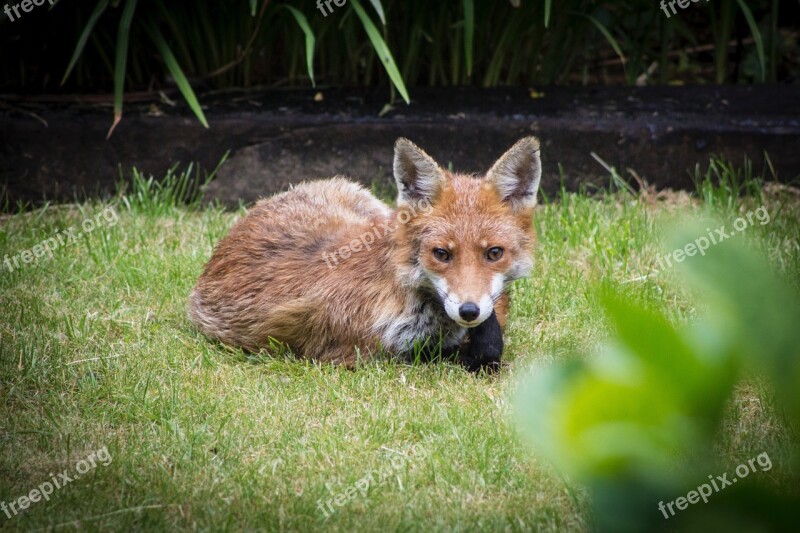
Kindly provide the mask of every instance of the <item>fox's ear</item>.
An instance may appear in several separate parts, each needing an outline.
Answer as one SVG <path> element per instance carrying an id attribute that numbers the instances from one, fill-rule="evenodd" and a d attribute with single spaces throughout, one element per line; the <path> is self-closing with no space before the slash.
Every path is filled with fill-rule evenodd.
<path id="1" fill-rule="evenodd" d="M 504 202 L 510 203 L 513 209 L 523 209 L 535 206 L 541 175 L 540 145 L 538 139 L 534 137 L 526 137 L 519 141 L 499 159 L 487 173 L 486 180 L 494 186 Z"/>
<path id="2" fill-rule="evenodd" d="M 413 205 L 424 200 L 432 202 L 439 190 L 445 182 L 444 172 L 432 158 L 420 148 L 407 139 L 401 138 L 396 141 L 393 170 L 398 189 L 398 205 Z"/>

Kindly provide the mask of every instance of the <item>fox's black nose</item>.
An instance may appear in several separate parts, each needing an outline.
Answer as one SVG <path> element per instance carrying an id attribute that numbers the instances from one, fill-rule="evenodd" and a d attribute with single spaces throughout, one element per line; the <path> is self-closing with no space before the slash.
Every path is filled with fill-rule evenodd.
<path id="1" fill-rule="evenodd" d="M 461 318 L 468 322 L 471 322 L 478 318 L 480 314 L 480 310 L 477 304 L 470 302 L 462 304 L 459 308 L 459 314 Z"/>

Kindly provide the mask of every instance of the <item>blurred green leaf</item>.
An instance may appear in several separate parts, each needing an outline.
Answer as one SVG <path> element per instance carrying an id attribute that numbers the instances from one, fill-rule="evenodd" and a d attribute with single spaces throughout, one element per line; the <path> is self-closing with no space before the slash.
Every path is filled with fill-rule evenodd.
<path id="1" fill-rule="evenodd" d="M 730 361 L 723 358 L 709 358 L 698 353 L 683 334 L 674 328 L 665 317 L 624 300 L 606 294 L 600 297 L 617 333 L 616 342 L 586 361 L 573 362 L 565 367 L 540 371 L 526 387 L 519 404 L 520 412 L 536 444 L 563 470 L 581 479 L 590 480 L 595 476 L 632 475 L 637 478 L 667 479 L 673 469 L 672 463 L 676 452 L 689 449 L 716 428 L 727 396 L 732 389 L 735 374 Z"/>
<path id="2" fill-rule="evenodd" d="M 646 530 L 663 524 L 661 515 L 654 511 L 659 500 L 669 501 L 698 486 L 697 467 L 714 473 L 715 437 L 739 377 L 748 369 L 766 376 L 779 400 L 800 427 L 800 299 L 797 289 L 773 271 L 767 259 L 748 247 L 745 238 L 738 236 L 747 226 L 736 220 L 731 228 L 715 219 L 689 223 L 672 232 L 668 242 L 671 250 L 682 250 L 685 258 L 677 261 L 680 277 L 693 289 L 703 308 L 700 318 L 677 328 L 663 315 L 603 289 L 598 297 L 614 330 L 613 341 L 589 357 L 537 370 L 522 381 L 515 404 L 519 426 L 536 448 L 560 470 L 593 488 L 598 530 Z M 739 490 L 729 489 L 725 498 L 715 496 L 718 508 L 697 508 L 683 516 L 692 527 L 701 529 L 712 520 L 736 524 L 746 515 L 761 530 L 784 522 L 797 498 L 781 498 L 764 487 L 740 485 Z M 754 211 L 762 225 L 770 222 L 762 206 Z M 731 236 L 715 242 L 709 236 L 718 230 Z"/>
<path id="3" fill-rule="evenodd" d="M 688 257 L 678 265 L 679 272 L 695 290 L 709 310 L 703 323 L 727 344 L 726 348 L 735 354 L 752 369 L 765 374 L 772 382 L 783 400 L 793 413 L 795 422 L 800 429 L 800 365 L 800 295 L 797 290 L 775 273 L 765 258 L 747 248 L 742 236 L 731 225 L 708 219 L 705 223 L 685 225 L 670 239 L 670 245 L 675 249 L 685 248 L 687 244 L 696 244 L 701 239 L 723 239 L 719 232 L 729 236 L 701 253 Z M 762 221 L 770 221 L 768 210 L 762 206 L 754 211 Z"/>

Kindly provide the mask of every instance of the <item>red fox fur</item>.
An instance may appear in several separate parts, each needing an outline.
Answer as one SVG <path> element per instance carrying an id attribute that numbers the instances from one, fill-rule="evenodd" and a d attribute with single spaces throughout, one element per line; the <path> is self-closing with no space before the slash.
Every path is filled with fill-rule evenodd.
<path id="1" fill-rule="evenodd" d="M 530 136 L 519 141 L 481 178 L 447 172 L 412 142 L 400 138 L 395 145 L 394 173 L 399 193 L 396 210 L 389 207 L 360 186 L 341 178 L 303 183 L 282 194 L 258 202 L 217 245 L 189 300 L 189 316 L 203 333 L 230 345 L 253 351 L 270 346 L 270 339 L 281 341 L 302 357 L 352 366 L 358 361 L 382 352 L 408 356 L 417 345 L 440 343 L 444 351 L 458 349 L 475 369 L 499 362 L 508 303 L 507 289 L 512 281 L 530 274 L 535 236 L 532 221 L 541 172 L 538 140 Z M 482 329 L 487 331 L 485 340 L 474 340 Z M 480 347 L 470 350 L 465 339 Z"/>

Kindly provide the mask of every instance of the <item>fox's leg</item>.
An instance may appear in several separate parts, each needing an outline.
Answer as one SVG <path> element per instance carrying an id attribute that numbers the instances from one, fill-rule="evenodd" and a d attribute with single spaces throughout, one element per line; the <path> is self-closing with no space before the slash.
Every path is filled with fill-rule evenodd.
<path id="1" fill-rule="evenodd" d="M 476 372 L 482 369 L 492 372 L 499 369 L 504 345 L 502 328 L 496 310 L 488 319 L 476 327 L 469 330 L 469 343 L 463 346 L 459 360 L 469 371 Z"/>

